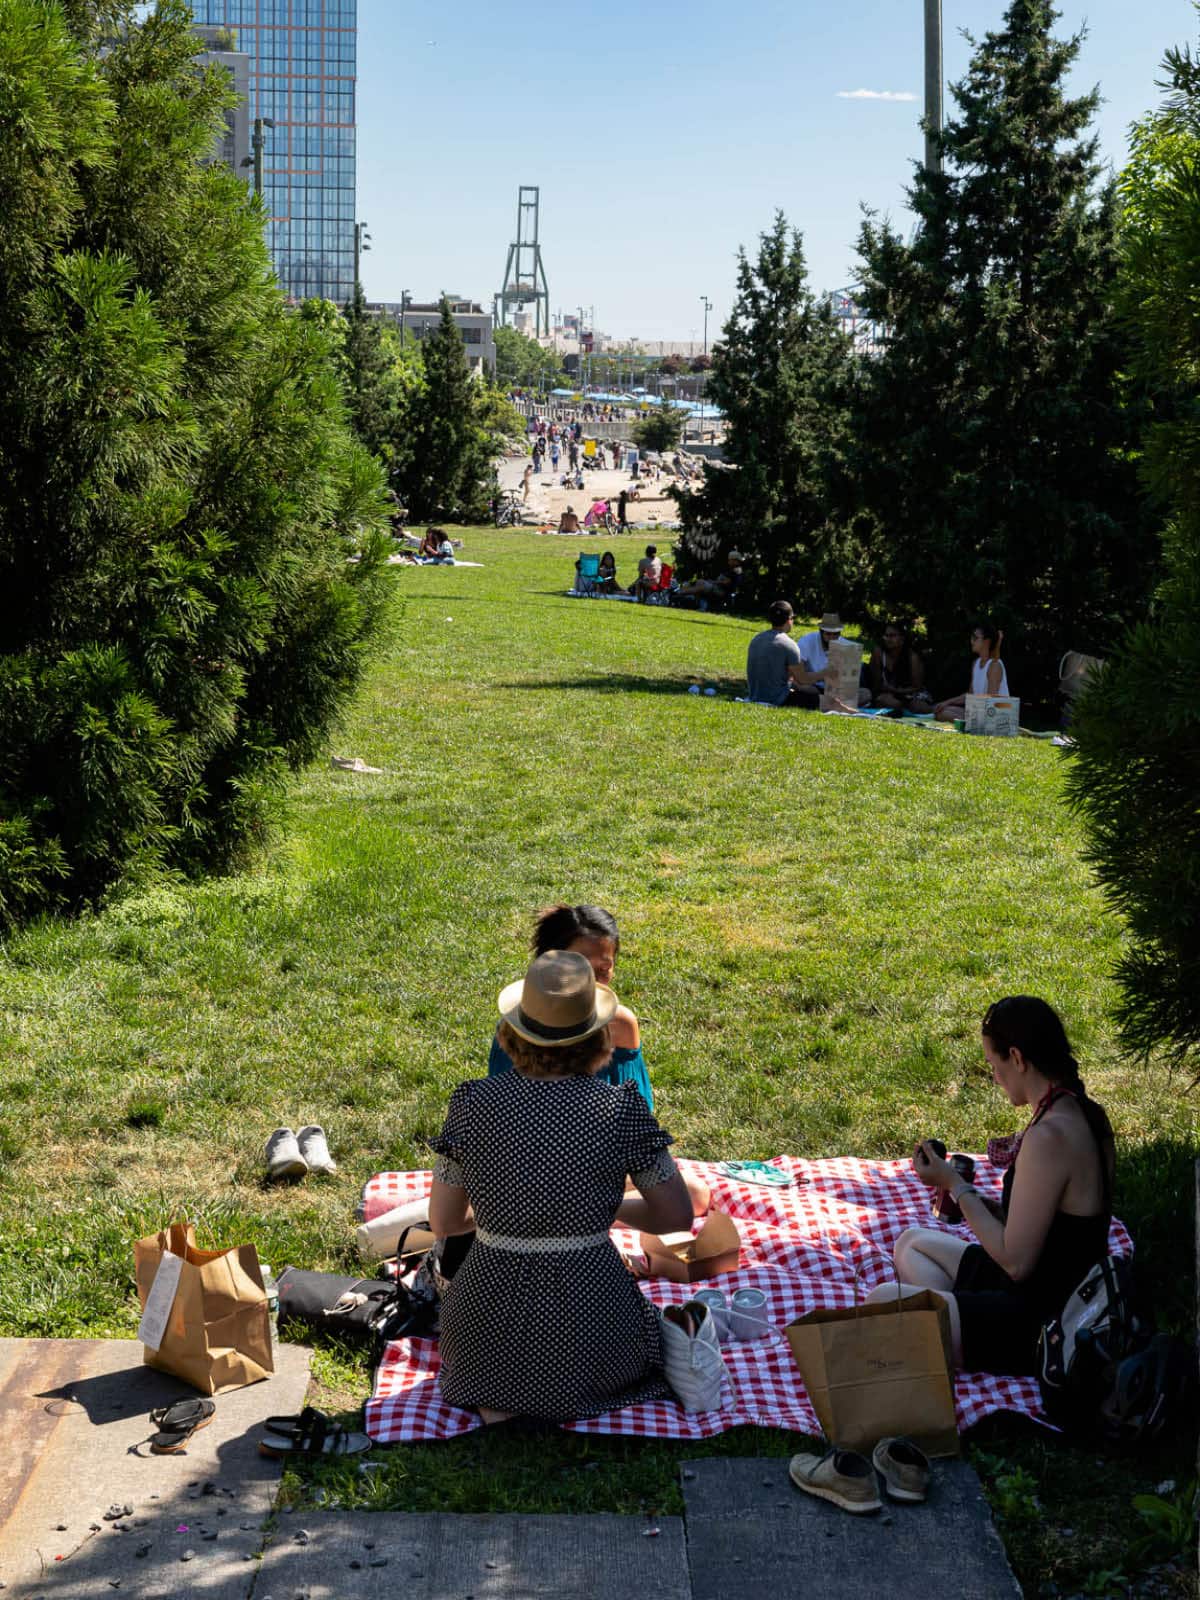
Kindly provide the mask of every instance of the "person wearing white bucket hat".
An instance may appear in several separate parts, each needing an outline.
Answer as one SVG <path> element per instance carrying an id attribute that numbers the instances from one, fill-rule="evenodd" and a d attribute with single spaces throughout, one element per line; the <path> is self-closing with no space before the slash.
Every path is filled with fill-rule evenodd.
<path id="1" fill-rule="evenodd" d="M 801 637 L 798 642 L 802 660 L 804 684 L 801 691 L 811 697 L 810 709 L 818 709 L 825 686 L 824 676 L 829 660 L 829 650 L 834 641 L 843 637 L 843 623 L 838 613 L 828 610 L 821 618 L 817 628 Z M 869 690 L 860 689 L 857 699 L 857 704 L 865 704 L 870 700 Z"/>
<path id="2" fill-rule="evenodd" d="M 440 1238 L 475 1231 L 475 1239 L 442 1300 L 440 1387 L 447 1402 L 494 1422 L 517 1416 L 563 1423 L 671 1394 L 662 1372 L 661 1332 L 653 1305 L 642 1296 L 609 1236 L 614 1220 L 658 1234 L 690 1228 L 693 1203 L 668 1149 L 671 1137 L 658 1125 L 632 1081 L 613 1086 L 595 1077 L 610 1055 L 609 1025 L 619 1005 L 611 988 L 597 983 L 590 963 L 580 952 L 552 950 L 532 961 L 524 977 L 501 990 L 499 1040 L 516 1070 L 459 1085 L 452 1096 L 444 1127 L 432 1143 L 437 1155 L 429 1209 L 431 1228 Z M 630 1176 L 638 1193 L 625 1199 L 625 1177 Z"/>

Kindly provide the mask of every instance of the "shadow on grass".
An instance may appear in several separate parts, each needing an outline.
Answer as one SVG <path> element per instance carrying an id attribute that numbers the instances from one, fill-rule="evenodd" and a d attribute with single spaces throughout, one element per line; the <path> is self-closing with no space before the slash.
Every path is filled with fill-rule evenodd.
<path id="1" fill-rule="evenodd" d="M 719 697 L 729 697 L 744 690 L 744 680 L 739 678 L 698 680 L 695 676 L 653 677 L 637 674 L 617 673 L 571 678 L 506 681 L 496 686 L 500 688 L 541 691 L 558 689 L 579 690 L 616 694 L 686 695 L 698 681 L 717 689 Z"/>

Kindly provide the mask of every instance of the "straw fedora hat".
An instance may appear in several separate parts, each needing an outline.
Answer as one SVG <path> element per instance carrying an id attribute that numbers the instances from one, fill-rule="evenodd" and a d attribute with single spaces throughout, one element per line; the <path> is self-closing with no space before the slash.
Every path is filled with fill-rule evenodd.
<path id="1" fill-rule="evenodd" d="M 827 612 L 822 617 L 819 624 L 819 631 L 824 633 L 839 634 L 843 631 L 843 625 L 839 614 L 835 612 Z"/>
<path id="2" fill-rule="evenodd" d="M 550 950 L 531 962 L 524 978 L 507 985 L 497 997 L 500 1016 L 519 1036 L 538 1046 L 561 1047 L 581 1042 L 609 1024 L 619 1005 L 614 992 L 605 985 L 597 984 L 590 962 L 579 952 Z"/>

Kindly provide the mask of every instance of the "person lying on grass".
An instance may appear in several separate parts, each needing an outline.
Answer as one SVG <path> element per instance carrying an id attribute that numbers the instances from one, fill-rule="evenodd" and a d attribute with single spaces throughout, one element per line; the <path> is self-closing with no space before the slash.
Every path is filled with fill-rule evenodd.
<path id="1" fill-rule="evenodd" d="M 1003 635 L 993 623 L 983 621 L 973 629 L 970 639 L 971 648 L 974 658 L 969 693 L 979 695 L 1006 696 L 1010 693 L 1004 663 L 999 657 Z M 964 718 L 966 693 L 937 704 L 934 713 L 938 721 L 954 721 Z"/>
<path id="2" fill-rule="evenodd" d="M 597 982 L 610 988 L 621 943 L 617 922 L 611 913 L 599 906 L 556 904 L 537 913 L 529 946 L 535 957 L 556 949 L 582 954 L 589 963 Z M 597 1071 L 598 1078 L 615 1085 L 632 1081 L 651 1111 L 654 1107 L 654 1096 L 642 1051 L 638 1018 L 628 1007 L 618 1004 L 608 1027 L 610 1055 Z M 488 1076 L 496 1076 L 512 1070 L 513 1063 L 503 1045 L 503 1029 L 500 1025 L 492 1038 L 487 1065 Z M 686 1181 L 697 1216 L 707 1212 L 711 1197 L 707 1186 L 699 1179 L 689 1177 Z"/>
<path id="3" fill-rule="evenodd" d="M 647 1399 L 668 1398 L 657 1310 L 641 1293 L 609 1236 L 615 1222 L 657 1233 L 686 1230 L 694 1217 L 688 1190 L 667 1148 L 671 1142 L 631 1080 L 614 1086 L 600 1077 L 612 1051 L 610 1029 L 619 1008 L 613 990 L 599 983 L 582 953 L 553 950 L 532 960 L 524 977 L 500 992 L 498 1040 L 513 1070 L 457 1086 L 441 1134 L 431 1142 L 437 1154 L 429 1203 L 430 1226 L 439 1240 L 475 1231 L 475 1238 L 441 1298 L 439 1383 L 444 1400 L 494 1423 L 518 1417 L 561 1422 L 591 1417 Z"/>
<path id="4" fill-rule="evenodd" d="M 924 1184 L 949 1190 L 978 1243 L 970 1243 L 942 1230 L 918 1228 L 902 1232 L 893 1251 L 898 1283 L 878 1286 L 867 1301 L 886 1302 L 927 1288 L 937 1292 L 949 1306 L 954 1360 L 963 1370 L 1020 1376 L 1034 1373 L 1040 1328 L 1058 1315 L 1083 1278 L 1107 1253 L 1115 1159 L 1113 1131 L 1103 1107 L 1089 1099 L 1060 1017 L 1043 999 L 1017 995 L 997 1002 L 987 1011 L 981 1027 L 983 1053 L 995 1082 L 1013 1105 L 1034 1108 L 1004 1178 L 1002 1205 L 994 1207 L 925 1141 L 914 1151 L 913 1170 Z"/>

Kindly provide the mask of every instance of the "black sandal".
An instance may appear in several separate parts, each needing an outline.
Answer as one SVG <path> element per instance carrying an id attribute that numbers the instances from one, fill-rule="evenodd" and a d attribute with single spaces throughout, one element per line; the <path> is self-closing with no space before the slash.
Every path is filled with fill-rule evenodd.
<path id="1" fill-rule="evenodd" d="M 193 1434 L 210 1423 L 215 1413 L 215 1403 L 209 1399 L 182 1400 L 170 1406 L 152 1410 L 149 1419 L 161 1429 L 150 1440 L 150 1451 L 160 1454 L 182 1453 Z"/>
<path id="2" fill-rule="evenodd" d="M 267 1418 L 267 1430 L 258 1443 L 261 1455 L 276 1459 L 295 1454 L 317 1456 L 354 1455 L 363 1453 L 371 1448 L 371 1441 L 364 1433 L 350 1432 L 313 1407 L 305 1407 L 299 1416 Z"/>

